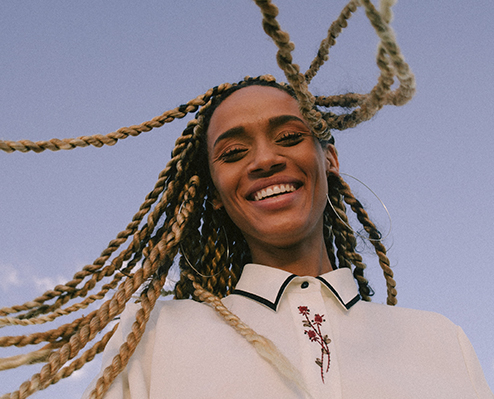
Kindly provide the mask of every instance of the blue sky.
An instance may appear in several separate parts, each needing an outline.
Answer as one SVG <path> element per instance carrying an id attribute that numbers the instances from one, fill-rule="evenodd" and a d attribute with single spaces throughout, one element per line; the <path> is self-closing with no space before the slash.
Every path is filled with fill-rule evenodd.
<path id="1" fill-rule="evenodd" d="M 417 94 L 410 104 L 400 108 L 388 107 L 362 126 L 335 135 L 342 171 L 355 176 L 371 187 L 385 203 L 392 216 L 393 230 L 387 242 L 398 285 L 399 306 L 437 311 L 463 327 L 476 350 L 490 386 L 494 389 L 493 302 L 490 292 L 494 276 L 492 269 L 494 233 L 493 197 L 494 143 L 492 106 L 494 51 L 492 46 L 494 5 L 490 0 L 467 2 L 459 0 L 402 0 L 396 5 L 394 25 L 402 50 L 417 78 Z M 0 90 L 1 140 L 43 140 L 106 133 L 150 119 L 193 98 L 216 85 L 266 73 L 284 79 L 275 62 L 275 47 L 262 30 L 260 12 L 252 1 L 181 2 L 161 1 L 41 1 L 0 2 Z M 124 229 L 153 186 L 186 122 L 180 121 L 110 147 L 81 149 L 57 152 L 0 154 L 0 298 L 3 306 L 23 303 L 58 283 L 66 282 L 84 265 L 92 262 L 120 230 Z M 314 94 L 366 92 L 372 88 L 378 73 L 374 58 L 377 40 L 361 9 L 352 18 L 311 87 Z M 279 0 L 280 22 L 297 46 L 293 58 L 305 71 L 329 25 L 346 3 L 339 0 Z M 66 382 L 36 394 L 36 398 L 79 397 L 82 388 L 99 367 L 95 363 Z M 387 220 L 374 196 L 350 178 L 350 184 L 386 231 Z M 385 301 L 385 284 L 374 257 L 366 257 L 377 303 Z M 9 374 L 12 390 L 38 369 L 33 365 L 21 373 Z"/>

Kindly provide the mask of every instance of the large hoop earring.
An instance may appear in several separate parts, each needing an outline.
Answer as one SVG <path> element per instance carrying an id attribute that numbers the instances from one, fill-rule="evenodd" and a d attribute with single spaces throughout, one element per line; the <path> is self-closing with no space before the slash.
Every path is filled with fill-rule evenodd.
<path id="1" fill-rule="evenodd" d="M 204 278 L 211 278 L 216 276 L 222 273 L 229 265 L 229 261 L 227 264 L 223 269 L 216 273 L 212 275 L 205 275 L 198 271 L 192 264 L 185 253 L 183 249 L 182 243 L 181 242 L 179 243 L 180 251 L 186 262 L 198 275 Z M 227 260 L 228 260 L 230 256 L 229 245 L 228 237 L 226 231 L 226 229 L 220 225 L 220 229 L 222 230 L 225 237 L 226 243 L 226 256 Z M 183 202 L 179 209 L 179 213 L 180 213 L 183 206 Z"/>
<path id="2" fill-rule="evenodd" d="M 198 271 L 192 264 L 189 260 L 185 253 L 183 249 L 181 241 L 179 245 L 180 247 L 181 253 L 184 258 L 189 266 L 200 276 L 206 278 L 211 278 L 216 276 L 220 274 L 227 268 L 228 268 L 229 264 L 226 265 L 223 269 L 216 273 L 212 275 L 205 275 Z M 225 229 L 220 226 L 225 236 L 226 242 L 226 257 L 228 261 L 230 255 L 228 239 L 227 234 Z"/>
<path id="3" fill-rule="evenodd" d="M 379 196 L 367 185 L 357 178 L 351 175 L 344 173 L 340 173 L 340 174 L 351 178 L 359 182 L 371 192 L 377 199 L 381 204 L 385 211 L 388 217 L 389 223 L 389 229 L 385 236 L 381 236 L 380 238 L 376 239 L 364 236 L 356 231 L 347 223 L 342 219 L 331 202 L 328 194 L 326 193 L 327 200 L 329 204 L 333 211 L 341 222 L 356 235 L 363 239 L 367 240 L 371 242 L 377 242 L 381 241 L 385 239 L 390 235 L 392 228 L 392 221 L 390 213 L 386 206 Z"/>

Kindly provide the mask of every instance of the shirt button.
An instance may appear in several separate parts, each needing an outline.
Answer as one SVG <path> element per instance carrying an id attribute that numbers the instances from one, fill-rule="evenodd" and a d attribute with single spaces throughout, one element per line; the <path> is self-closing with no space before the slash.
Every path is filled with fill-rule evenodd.
<path id="1" fill-rule="evenodd" d="M 309 283 L 306 281 L 305 281 L 301 284 L 301 288 L 304 289 L 309 287 Z"/>

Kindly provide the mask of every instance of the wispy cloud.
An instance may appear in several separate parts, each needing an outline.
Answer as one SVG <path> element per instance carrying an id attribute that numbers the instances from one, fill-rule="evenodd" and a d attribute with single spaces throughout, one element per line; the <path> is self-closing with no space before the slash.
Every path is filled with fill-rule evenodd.
<path id="1" fill-rule="evenodd" d="M 0 264 L 0 290 L 3 292 L 7 292 L 21 286 L 23 282 L 17 269 L 10 265 Z"/>
<path id="2" fill-rule="evenodd" d="M 68 281 L 67 277 L 60 274 L 54 275 L 40 275 L 39 270 L 26 265 L 19 267 L 15 267 L 9 264 L 0 264 L 0 287 L 1 307 L 13 303 L 19 303 L 30 300 L 48 290 L 52 289 L 58 284 L 62 284 Z"/>
<path id="3" fill-rule="evenodd" d="M 41 293 L 54 288 L 56 285 L 65 283 L 67 280 L 67 278 L 60 275 L 56 275 L 58 276 L 46 277 L 37 277 L 33 279 L 34 286 L 35 286 L 37 291 Z"/>

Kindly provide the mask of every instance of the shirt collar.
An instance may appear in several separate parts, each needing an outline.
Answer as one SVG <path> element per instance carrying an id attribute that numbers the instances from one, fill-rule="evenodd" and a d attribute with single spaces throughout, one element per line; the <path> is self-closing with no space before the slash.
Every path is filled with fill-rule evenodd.
<path id="1" fill-rule="evenodd" d="M 276 311 L 286 288 L 294 278 L 298 276 L 277 268 L 256 264 L 246 264 L 236 287 L 232 294 L 245 296 L 262 304 Z M 322 282 L 322 286 L 329 290 L 336 298 L 343 307 L 347 310 L 361 299 L 353 278 L 352 271 L 348 268 L 341 268 L 324 274 L 315 278 Z"/>

